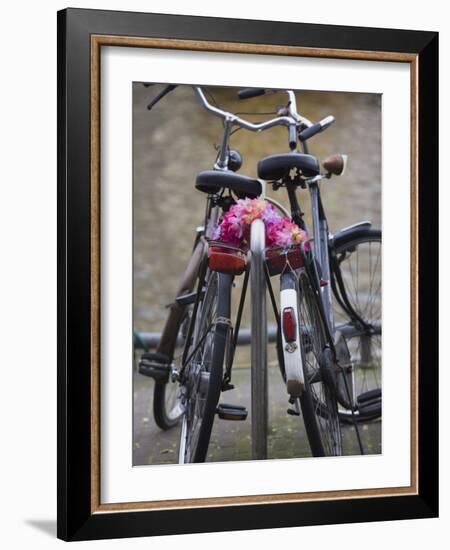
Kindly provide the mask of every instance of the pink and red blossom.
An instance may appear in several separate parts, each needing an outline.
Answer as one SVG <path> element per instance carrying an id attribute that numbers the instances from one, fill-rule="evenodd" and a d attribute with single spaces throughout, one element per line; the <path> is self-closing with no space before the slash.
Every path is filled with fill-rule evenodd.
<path id="1" fill-rule="evenodd" d="M 287 217 L 281 216 L 272 204 L 260 198 L 254 199 L 241 199 L 236 202 L 223 217 L 220 223 L 213 231 L 213 239 L 239 247 L 243 245 L 250 226 L 253 221 L 257 219 L 262 219 L 266 228 L 266 243 L 267 247 L 285 247 L 303 242 L 308 239 L 307 233 L 301 229 Z"/>

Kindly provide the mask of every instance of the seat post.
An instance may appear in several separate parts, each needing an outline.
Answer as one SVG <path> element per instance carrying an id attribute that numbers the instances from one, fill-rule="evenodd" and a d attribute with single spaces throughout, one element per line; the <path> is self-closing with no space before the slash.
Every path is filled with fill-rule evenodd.
<path id="1" fill-rule="evenodd" d="M 302 230 L 306 230 L 306 225 L 303 218 L 303 213 L 301 210 L 298 200 L 296 190 L 296 185 L 287 178 L 285 178 L 285 183 L 290 204 L 292 219 Z"/>

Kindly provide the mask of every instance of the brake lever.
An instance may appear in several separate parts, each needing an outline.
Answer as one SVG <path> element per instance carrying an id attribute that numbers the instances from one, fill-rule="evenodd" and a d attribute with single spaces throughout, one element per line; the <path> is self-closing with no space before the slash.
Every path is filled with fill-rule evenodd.
<path id="1" fill-rule="evenodd" d="M 165 96 L 172 91 L 177 87 L 177 85 L 171 84 L 169 84 L 147 105 L 147 109 L 150 110 Z"/>

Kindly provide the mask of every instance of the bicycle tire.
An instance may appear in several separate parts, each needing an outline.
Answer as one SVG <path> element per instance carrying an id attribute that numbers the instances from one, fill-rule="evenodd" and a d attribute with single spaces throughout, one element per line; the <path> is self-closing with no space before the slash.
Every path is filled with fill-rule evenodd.
<path id="1" fill-rule="evenodd" d="M 347 333 L 346 340 L 353 363 L 353 400 L 356 404 L 356 410 L 352 413 L 348 410 L 341 408 L 339 414 L 342 421 L 365 423 L 380 418 L 382 413 L 381 401 L 382 381 L 381 348 L 381 249 L 382 237 L 381 230 L 370 228 L 361 228 L 351 234 L 339 236 L 333 243 L 335 253 L 340 267 L 348 298 L 356 313 L 366 322 L 374 328 L 370 330 L 360 328 L 349 316 L 348 312 L 335 300 L 334 314 L 337 324 L 342 321 L 347 327 Z M 366 410 L 365 414 L 360 414 L 358 406 L 358 397 L 374 390 L 379 393 L 379 397 L 376 404 Z M 363 295 L 367 295 L 367 300 L 361 301 Z M 353 265 L 349 262 L 356 255 Z M 350 328 L 354 326 L 354 336 Z"/>
<path id="2" fill-rule="evenodd" d="M 153 413 L 155 421 L 159 428 L 165 431 L 170 429 L 178 425 L 181 419 L 183 411 L 180 399 L 179 383 L 175 380 L 170 380 L 167 382 L 155 382 L 153 397 Z M 191 306 L 186 306 L 185 309 L 176 329 L 177 335 L 177 343 L 175 347 L 172 362 L 172 363 L 178 371 L 181 366 L 181 358 L 185 343 L 186 330 L 192 308 Z"/>
<path id="3" fill-rule="evenodd" d="M 181 368 L 183 352 L 193 308 L 192 304 L 183 305 L 173 304 L 175 309 L 171 311 L 161 338 L 165 341 L 162 347 L 162 354 L 167 356 L 167 361 L 173 365 L 178 372 Z M 159 428 L 163 430 L 168 430 L 179 424 L 183 411 L 180 400 L 179 383 L 175 380 L 170 378 L 167 382 L 155 381 L 153 396 L 153 413 L 155 421 Z M 177 295 L 189 294 L 194 288 L 198 279 L 199 264 L 203 253 L 203 247 L 199 247 L 200 233 L 197 233 L 192 249 L 192 255 L 181 280 Z M 167 339 L 166 328 L 170 326 L 170 337 Z"/>
<path id="4" fill-rule="evenodd" d="M 170 429 L 179 424 L 182 414 L 181 404 L 175 404 L 171 407 L 168 403 L 173 399 L 178 399 L 168 393 L 177 392 L 178 390 L 178 384 L 170 381 L 166 383 L 155 382 L 153 401 L 153 413 L 155 421 L 159 428 L 165 431 Z M 179 408 L 179 412 L 174 412 Z"/>
<path id="5" fill-rule="evenodd" d="M 185 412 L 183 416 L 180 443 L 179 463 L 193 462 L 205 462 L 217 406 L 220 396 L 222 383 L 224 358 L 229 344 L 230 328 L 229 323 L 232 276 L 216 272 L 208 271 L 206 279 L 206 290 L 195 321 L 194 336 L 192 344 L 193 355 L 186 368 L 185 395 Z M 207 332 L 210 323 L 214 323 L 214 328 Z M 207 383 L 201 381 L 203 375 Z"/>
<path id="6" fill-rule="evenodd" d="M 338 411 L 337 393 L 334 385 L 335 367 L 328 344 L 323 320 L 314 286 L 307 271 L 303 268 L 299 274 L 299 312 L 301 332 L 300 342 L 305 381 L 305 389 L 300 399 L 300 403 L 306 432 L 313 456 L 339 456 L 343 454 L 341 429 Z"/>

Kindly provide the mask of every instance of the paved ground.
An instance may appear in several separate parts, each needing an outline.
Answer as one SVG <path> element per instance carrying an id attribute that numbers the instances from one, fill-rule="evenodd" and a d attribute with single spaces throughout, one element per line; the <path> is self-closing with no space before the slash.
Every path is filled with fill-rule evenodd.
<path id="1" fill-rule="evenodd" d="M 135 372 L 134 383 L 134 465 L 177 463 L 179 428 L 163 432 L 155 424 L 152 412 L 153 381 Z M 277 367 L 270 367 L 269 372 L 269 393 L 270 411 L 268 445 L 269 458 L 289 458 L 310 456 L 306 435 L 301 417 L 295 417 L 285 414 L 288 405 L 282 380 Z M 251 459 L 251 414 L 244 422 L 233 422 L 216 419 L 209 447 L 207 460 L 212 462 Z M 224 394 L 222 401 L 246 406 L 250 412 L 250 369 L 240 368 L 233 371 L 233 382 L 237 388 Z M 366 453 L 376 454 L 381 452 L 381 421 L 361 426 L 361 431 Z M 347 425 L 344 429 L 344 454 L 359 454 L 353 427 Z"/>

